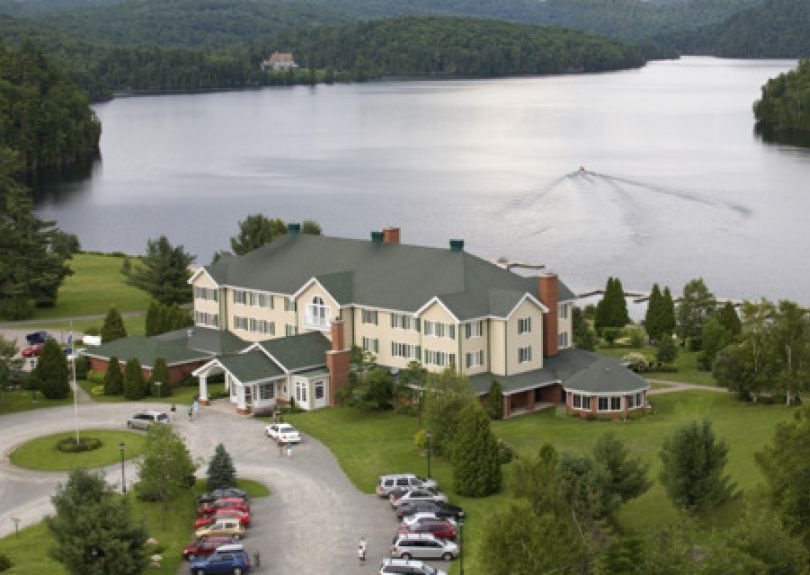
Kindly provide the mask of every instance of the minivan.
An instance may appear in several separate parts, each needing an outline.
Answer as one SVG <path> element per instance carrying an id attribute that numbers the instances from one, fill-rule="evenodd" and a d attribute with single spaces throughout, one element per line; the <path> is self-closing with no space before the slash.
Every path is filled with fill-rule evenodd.
<path id="1" fill-rule="evenodd" d="M 443 571 L 439 570 L 418 560 L 388 559 L 384 559 L 379 571 L 379 575 L 397 574 L 416 575 L 448 575 Z"/>
<path id="2" fill-rule="evenodd" d="M 378 479 L 376 490 L 377 495 L 381 497 L 388 497 L 393 489 L 400 487 L 408 489 L 417 488 L 425 488 L 434 490 L 438 488 L 437 482 L 432 479 L 427 479 L 411 474 L 393 474 L 380 476 Z"/>
<path id="3" fill-rule="evenodd" d="M 439 539 L 432 535 L 428 534 L 416 534 L 409 533 L 405 534 L 400 534 L 393 545 L 391 551 L 391 556 L 395 558 L 399 558 L 408 560 L 412 558 L 434 559 L 441 558 L 448 561 L 451 560 L 458 555 L 458 546 L 453 542 Z"/>

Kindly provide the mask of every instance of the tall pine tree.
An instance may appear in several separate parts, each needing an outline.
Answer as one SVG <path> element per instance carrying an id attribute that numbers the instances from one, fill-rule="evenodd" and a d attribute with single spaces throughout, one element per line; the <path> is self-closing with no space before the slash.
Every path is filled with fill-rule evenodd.
<path id="1" fill-rule="evenodd" d="M 501 483 L 501 473 L 497 441 L 490 427 L 490 420 L 479 403 L 475 402 L 468 405 L 461 411 L 457 430 L 452 449 L 454 488 L 457 494 L 474 497 L 483 497 L 497 492 Z"/>
<path id="2" fill-rule="evenodd" d="M 69 380 L 69 369 L 65 355 L 60 345 L 54 339 L 49 339 L 45 343 L 33 373 L 35 385 L 47 399 L 61 399 L 67 397 L 70 392 Z"/>
<path id="3" fill-rule="evenodd" d="M 121 395 L 123 392 L 123 379 L 118 358 L 112 355 L 109 359 L 106 371 L 103 379 L 104 393 L 106 395 Z"/>
<path id="4" fill-rule="evenodd" d="M 609 328 L 618 329 L 625 327 L 630 321 L 623 289 L 620 279 L 611 277 L 607 281 L 603 297 L 597 305 L 595 325 L 596 329 L 601 332 Z"/>
<path id="5" fill-rule="evenodd" d="M 142 399 L 145 395 L 146 387 L 142 372 L 141 364 L 137 358 L 130 358 L 127 362 L 125 368 L 123 382 L 123 390 L 125 399 L 136 400 Z"/>
<path id="6" fill-rule="evenodd" d="M 103 343 L 109 343 L 113 341 L 127 337 L 127 333 L 121 316 L 117 308 L 111 307 L 107 313 L 100 333 Z"/>
<path id="7" fill-rule="evenodd" d="M 223 444 L 221 443 L 216 446 L 214 454 L 209 463 L 207 471 L 207 487 L 209 491 L 234 487 L 236 486 L 236 473 L 231 456 L 226 450 Z"/>
<path id="8" fill-rule="evenodd" d="M 156 240 L 147 240 L 147 252 L 140 264 L 132 266 L 129 272 L 128 279 L 129 283 L 147 292 L 159 302 L 165 305 L 184 303 L 190 301 L 192 297 L 191 287 L 187 282 L 190 274 L 189 267 L 195 257 L 185 252 L 182 245 L 174 247 L 164 235 Z"/>
<path id="9" fill-rule="evenodd" d="M 665 287 L 663 294 L 661 308 L 662 320 L 661 320 L 663 332 L 670 338 L 675 331 L 676 325 L 675 307 L 673 298 L 669 287 Z"/>
<path id="10" fill-rule="evenodd" d="M 662 325 L 664 318 L 662 312 L 663 297 L 657 283 L 655 283 L 652 288 L 651 294 L 648 300 L 647 310 L 645 316 L 645 328 L 650 339 L 655 342 L 660 341 L 664 330 Z"/>
<path id="11" fill-rule="evenodd" d="M 727 301 L 720 309 L 717 316 L 720 323 L 735 337 L 741 333 L 742 327 L 740 319 L 733 305 L 730 301 Z"/>

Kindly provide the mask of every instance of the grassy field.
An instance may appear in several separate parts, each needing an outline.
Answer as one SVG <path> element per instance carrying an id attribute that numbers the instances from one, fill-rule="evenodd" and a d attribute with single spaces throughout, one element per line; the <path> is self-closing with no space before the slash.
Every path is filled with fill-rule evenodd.
<path id="1" fill-rule="evenodd" d="M 645 378 L 713 386 L 717 385 L 711 373 L 707 371 L 701 371 L 697 369 L 697 357 L 699 352 L 691 352 L 679 347 L 675 364 L 679 371 L 672 373 L 650 371 L 643 374 Z M 601 354 L 617 358 L 623 358 L 627 353 L 638 352 L 655 355 L 656 351 L 655 347 L 633 348 L 600 348 L 596 351 Z"/>
<path id="2" fill-rule="evenodd" d="M 49 321 L 38 325 L 34 324 L 26 324 L 32 326 L 31 331 L 38 329 L 43 329 L 47 331 L 56 338 L 59 342 L 65 342 L 69 334 L 71 327 L 70 321 L 61 321 L 53 323 Z M 145 314 L 144 316 L 128 317 L 123 317 L 123 322 L 128 335 L 145 335 Z M 103 319 L 96 320 L 77 320 L 72 322 L 72 328 L 76 333 L 84 333 L 90 328 L 95 328 L 100 330 L 103 324 Z M 15 324 L 6 324 L 13 327 Z"/>
<path id="3" fill-rule="evenodd" d="M 91 398 L 95 401 L 103 403 L 130 402 L 134 404 L 141 402 L 160 402 L 168 404 L 174 403 L 180 405 L 187 405 L 192 403 L 195 395 L 199 393 L 199 386 L 186 386 L 173 388 L 171 396 L 158 398 L 157 396 L 152 396 L 136 401 L 126 399 L 121 395 L 103 395 L 97 396 L 92 394 L 91 390 L 95 385 L 85 380 L 79 380 L 78 382 L 81 387 L 90 394 Z M 208 390 L 209 394 L 218 393 L 224 391 L 224 383 L 214 384 L 208 384 Z"/>
<path id="4" fill-rule="evenodd" d="M 110 307 L 115 306 L 121 311 L 135 311 L 146 310 L 149 304 L 149 296 L 143 291 L 126 284 L 120 270 L 124 258 L 119 257 L 84 254 L 77 254 L 67 263 L 74 274 L 67 277 L 58 292 L 57 303 L 53 308 L 36 309 L 34 319 L 58 318 L 106 313 Z"/>
<path id="5" fill-rule="evenodd" d="M 164 558 L 160 569 L 149 569 L 148 572 L 157 575 L 175 575 L 184 562 L 181 556 L 182 549 L 191 539 L 193 521 L 195 516 L 195 497 L 205 491 L 205 481 L 200 481 L 195 487 L 173 503 L 171 511 L 168 515 L 166 529 L 162 525 L 162 514 L 159 504 L 141 501 L 134 497 L 131 498 L 134 514 L 146 522 L 150 536 L 155 537 L 165 548 L 162 554 Z M 49 557 L 46 550 L 53 546 L 53 540 L 44 524 L 38 524 L 22 530 L 19 536 L 11 535 L 0 540 L 0 550 L 8 555 L 16 565 L 4 573 L 11 575 L 29 575 L 35 573 L 47 573 L 51 575 L 68 575 L 62 565 Z M 248 480 L 238 480 L 237 485 L 248 492 L 252 499 L 269 495 L 269 491 L 263 484 Z"/>
<path id="6" fill-rule="evenodd" d="M 120 461 L 119 443 L 123 441 L 126 445 L 125 458 L 130 459 L 142 454 L 146 445 L 146 435 L 141 433 L 105 430 L 80 430 L 80 437 L 93 437 L 102 441 L 102 446 L 96 450 L 77 453 L 68 453 L 57 450 L 56 445 L 59 440 L 73 437 L 75 432 L 66 432 L 40 437 L 25 443 L 14 450 L 9 457 L 11 463 L 24 468 L 40 471 L 66 471 L 77 467 L 92 468 L 103 467 Z"/>
<path id="7" fill-rule="evenodd" d="M 72 393 L 64 399 L 52 400 L 44 398 L 41 393 L 36 392 L 36 402 L 33 401 L 33 396 L 31 391 L 18 389 L 19 390 L 4 390 L 0 391 L 0 415 L 43 408 L 54 407 L 72 404 L 73 400 Z"/>
<path id="8" fill-rule="evenodd" d="M 657 480 L 660 466 L 657 455 L 664 439 L 679 426 L 708 416 L 712 420 L 717 436 L 726 440 L 730 446 L 728 472 L 743 491 L 753 487 L 762 479 L 752 457 L 770 438 L 777 423 L 789 417 L 791 412 L 780 406 L 751 405 L 739 403 L 731 396 L 706 392 L 686 392 L 650 398 L 655 410 L 653 415 L 631 422 L 586 422 L 552 410 L 494 423 L 495 434 L 513 445 L 521 454 L 536 453 L 544 442 L 549 442 L 562 452 L 587 453 L 601 434 L 611 430 L 637 455 L 650 464 L 654 485 L 646 494 L 624 506 L 617 515 L 620 526 L 629 531 L 641 531 L 673 523 L 677 515 Z M 349 409 L 333 409 L 288 416 L 288 420 L 301 430 L 323 441 L 333 452 L 350 479 L 364 492 L 373 492 L 377 475 L 386 473 L 413 472 L 424 475 L 427 469 L 426 459 L 417 454 L 413 441 L 417 426 L 417 418 L 392 414 L 358 413 Z M 456 496 L 452 489 L 452 471 L 449 462 L 433 458 L 432 474 L 455 503 L 462 505 L 468 513 L 469 521 L 465 528 L 465 566 L 469 557 L 470 573 L 478 572 L 480 534 L 487 516 L 511 500 L 507 488 L 494 496 L 482 499 L 470 499 Z M 733 501 L 706 518 L 702 527 L 726 526 L 738 518 L 744 506 L 738 501 Z M 509 464 L 503 467 L 506 486 L 511 470 Z M 455 564 L 451 571 L 458 572 Z"/>

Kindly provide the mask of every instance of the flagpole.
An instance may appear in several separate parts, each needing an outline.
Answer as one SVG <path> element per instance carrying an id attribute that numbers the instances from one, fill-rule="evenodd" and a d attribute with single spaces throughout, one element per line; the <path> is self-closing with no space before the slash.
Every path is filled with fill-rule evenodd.
<path id="1" fill-rule="evenodd" d="M 74 352 L 75 347 L 74 345 L 73 338 L 72 319 L 70 322 L 70 329 L 69 344 L 72 372 L 73 384 L 74 406 L 74 418 L 76 437 L 76 444 L 80 446 L 80 441 L 78 421 L 78 387 L 76 379 L 76 365 L 75 367 L 76 356 Z"/>

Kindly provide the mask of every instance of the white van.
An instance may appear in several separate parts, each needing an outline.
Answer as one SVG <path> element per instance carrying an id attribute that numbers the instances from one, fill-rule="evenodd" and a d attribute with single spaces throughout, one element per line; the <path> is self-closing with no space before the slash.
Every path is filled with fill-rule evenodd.
<path id="1" fill-rule="evenodd" d="M 400 487 L 408 489 L 421 488 L 436 490 L 438 486 L 437 482 L 432 479 L 428 479 L 417 476 L 414 474 L 393 474 L 380 476 L 378 479 L 376 490 L 377 495 L 381 497 L 388 497 L 392 490 Z"/>

